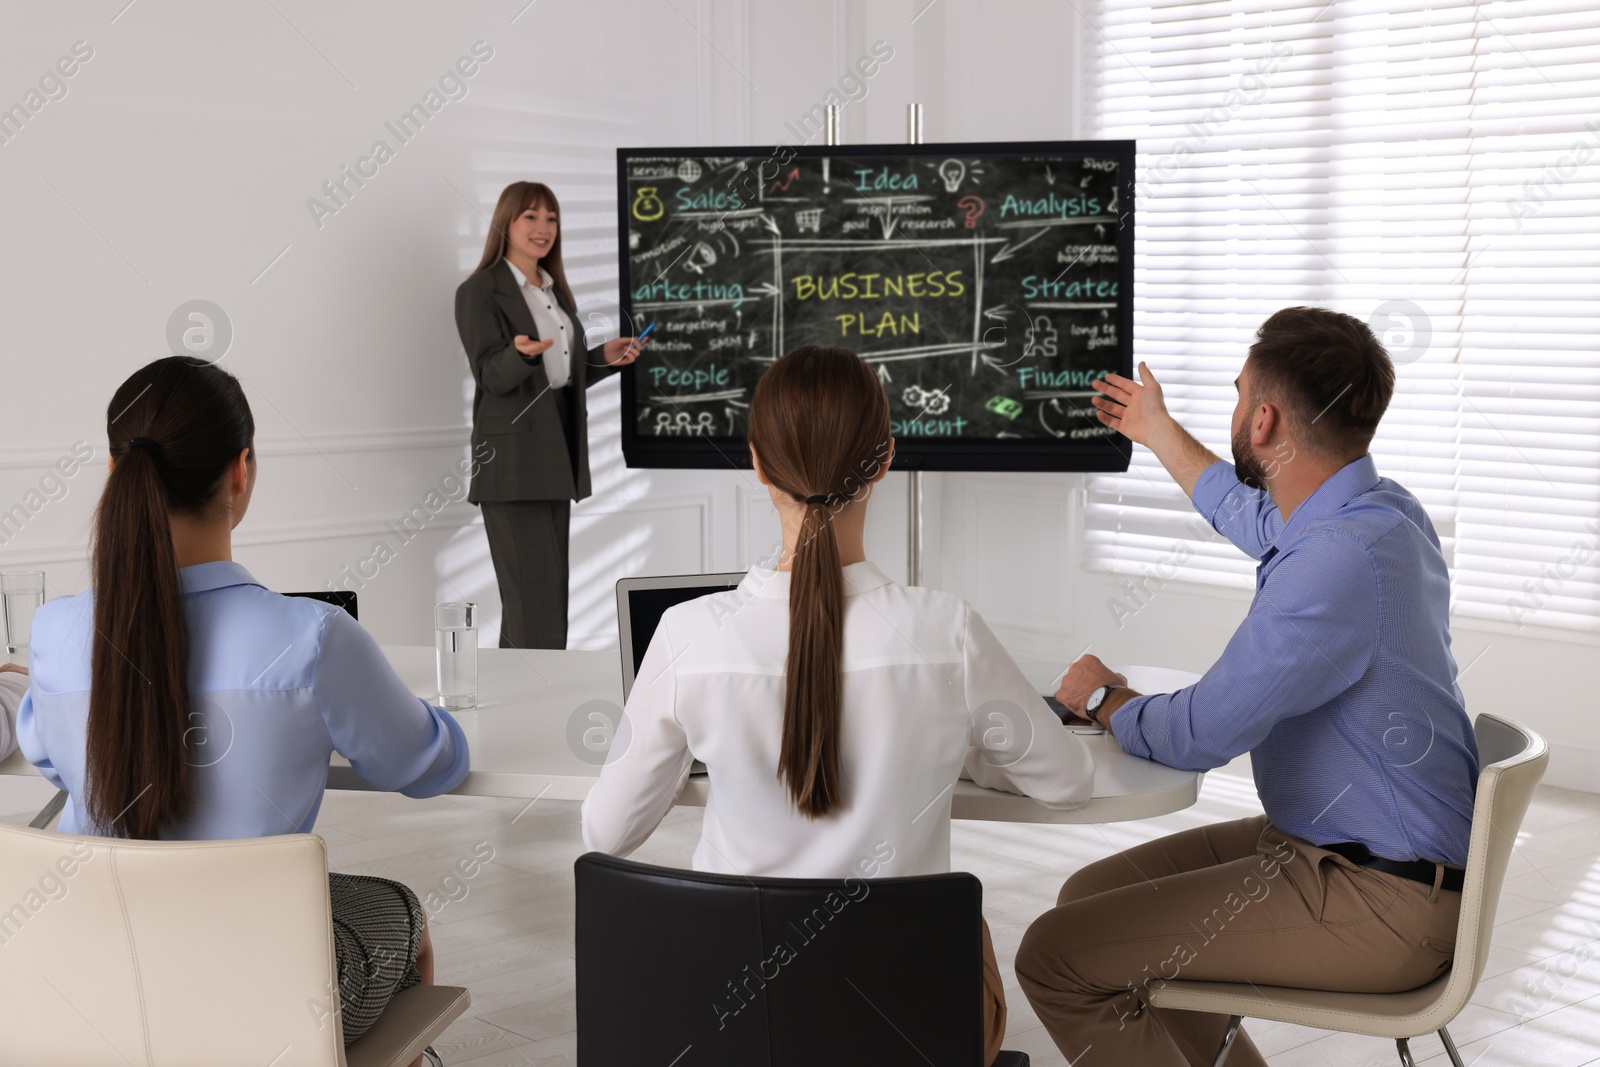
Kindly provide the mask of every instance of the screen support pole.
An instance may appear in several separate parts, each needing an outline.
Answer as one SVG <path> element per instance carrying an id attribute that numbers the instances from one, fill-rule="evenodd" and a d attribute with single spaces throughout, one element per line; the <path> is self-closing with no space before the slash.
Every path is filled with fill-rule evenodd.
<path id="1" fill-rule="evenodd" d="M 922 545 L 923 495 L 920 471 L 913 470 L 908 473 L 908 535 L 907 584 L 915 586 L 921 583 L 921 553 Z M 907 144 L 923 144 L 923 109 L 920 103 L 907 104 L 906 120 Z M 828 105 L 825 112 L 825 135 L 827 145 L 839 145 L 839 105 Z"/>
<path id="2" fill-rule="evenodd" d="M 908 472 L 908 513 L 907 584 L 911 586 L 921 585 L 922 559 L 923 488 L 921 482 L 921 471 L 914 469 Z M 919 103 L 911 103 L 907 105 L 906 118 L 907 144 L 923 144 L 923 106 Z"/>

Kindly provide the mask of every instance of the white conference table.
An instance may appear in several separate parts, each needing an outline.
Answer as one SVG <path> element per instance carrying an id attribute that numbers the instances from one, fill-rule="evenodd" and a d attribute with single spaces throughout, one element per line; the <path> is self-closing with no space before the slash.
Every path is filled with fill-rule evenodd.
<path id="1" fill-rule="evenodd" d="M 528 799 L 583 800 L 598 775 L 608 733 L 615 727 L 623 697 L 619 651 L 510 650 L 479 649 L 478 708 L 455 713 L 470 744 L 471 770 L 453 794 Z M 1201 773 L 1176 770 L 1123 752 L 1109 735 L 1082 735 L 1096 762 L 1093 799 L 1072 810 L 1051 810 L 1024 796 L 984 788 L 964 779 L 956 784 L 952 801 L 954 819 L 1041 823 L 1105 823 L 1154 817 L 1186 808 L 1197 800 Z M 426 646 L 385 646 L 384 653 L 407 686 L 424 699 L 436 701 L 435 650 Z M 1198 675 L 1159 668 L 1124 668 L 1132 687 L 1145 692 L 1169 691 L 1193 683 Z M 361 790 L 371 787 L 337 754 L 330 765 L 328 788 Z M 704 806 L 709 794 L 709 780 L 692 775 L 677 799 L 679 805 Z M 1061 665 L 1020 664 L 1039 691 L 1051 691 Z M 18 752 L 0 764 L 0 774 L 38 774 Z"/>

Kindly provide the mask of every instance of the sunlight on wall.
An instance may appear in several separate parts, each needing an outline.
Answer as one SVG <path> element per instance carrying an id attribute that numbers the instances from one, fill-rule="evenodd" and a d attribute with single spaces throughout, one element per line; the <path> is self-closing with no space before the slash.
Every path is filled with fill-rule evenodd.
<path id="1" fill-rule="evenodd" d="M 456 601 L 470 601 L 480 605 L 479 647 L 495 647 L 498 643 L 502 613 L 495 573 L 491 562 L 481 516 L 473 523 L 455 530 L 435 558 L 435 572 L 438 576 L 435 589 L 435 602 Z"/>
<path id="2" fill-rule="evenodd" d="M 569 596 L 569 648 L 596 648 L 611 647 L 617 645 L 617 626 L 615 606 L 615 583 L 620 577 L 654 573 L 645 563 L 655 530 L 647 520 L 633 519 L 627 525 L 627 532 L 620 538 L 604 545 L 592 547 L 583 562 L 574 559 Z M 594 526 L 594 522 L 581 524 L 574 521 L 574 537 Z"/>

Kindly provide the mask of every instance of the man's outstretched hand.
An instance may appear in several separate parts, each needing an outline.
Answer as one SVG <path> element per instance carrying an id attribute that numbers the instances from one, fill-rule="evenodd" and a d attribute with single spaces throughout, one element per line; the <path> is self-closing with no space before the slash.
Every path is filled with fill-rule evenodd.
<path id="1" fill-rule="evenodd" d="M 1114 428 L 1134 442 L 1156 449 L 1153 438 L 1166 431 L 1173 421 L 1165 406 L 1162 387 L 1142 361 L 1137 368 L 1143 384 L 1117 374 L 1091 382 L 1092 386 L 1100 395 L 1091 399 L 1101 423 Z"/>
<path id="2" fill-rule="evenodd" d="M 1150 449 L 1187 495 L 1191 497 L 1200 474 L 1219 459 L 1186 431 L 1167 411 L 1162 386 L 1142 361 L 1137 367 L 1141 383 L 1114 373 L 1091 383 L 1099 395 L 1092 398 L 1098 419 L 1133 441 Z"/>

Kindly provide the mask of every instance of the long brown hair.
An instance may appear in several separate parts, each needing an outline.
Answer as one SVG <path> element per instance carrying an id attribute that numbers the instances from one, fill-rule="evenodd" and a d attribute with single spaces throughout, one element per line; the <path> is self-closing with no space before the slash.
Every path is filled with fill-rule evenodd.
<path id="1" fill-rule="evenodd" d="M 843 806 L 840 751 L 844 596 L 842 567 L 833 519 L 840 509 L 863 497 L 887 461 L 891 424 L 887 396 L 873 369 L 847 348 L 806 345 L 779 358 L 757 383 L 748 415 L 748 441 L 768 481 L 807 507 L 799 541 L 790 565 L 789 630 L 779 775 L 801 813 L 815 819 Z"/>
<path id="2" fill-rule="evenodd" d="M 119 387 L 107 408 L 109 452 L 115 462 L 103 490 L 93 524 L 94 624 L 86 747 L 86 815 L 101 835 L 155 839 L 163 828 L 187 814 L 193 803 L 186 619 L 171 529 L 171 514 L 200 514 L 214 500 L 226 470 L 253 441 L 254 421 L 240 385 L 232 375 L 204 361 L 174 355 L 141 367 Z"/>
<path id="3" fill-rule="evenodd" d="M 523 212 L 541 206 L 557 216 L 557 235 L 539 265 L 552 277 L 556 291 L 564 306 L 570 310 L 576 307 L 565 273 L 561 254 L 562 234 L 565 228 L 556 196 L 550 187 L 540 182 L 522 181 L 509 184 L 500 196 L 490 222 L 483 253 L 474 275 L 492 267 L 506 256 L 510 226 Z"/>

